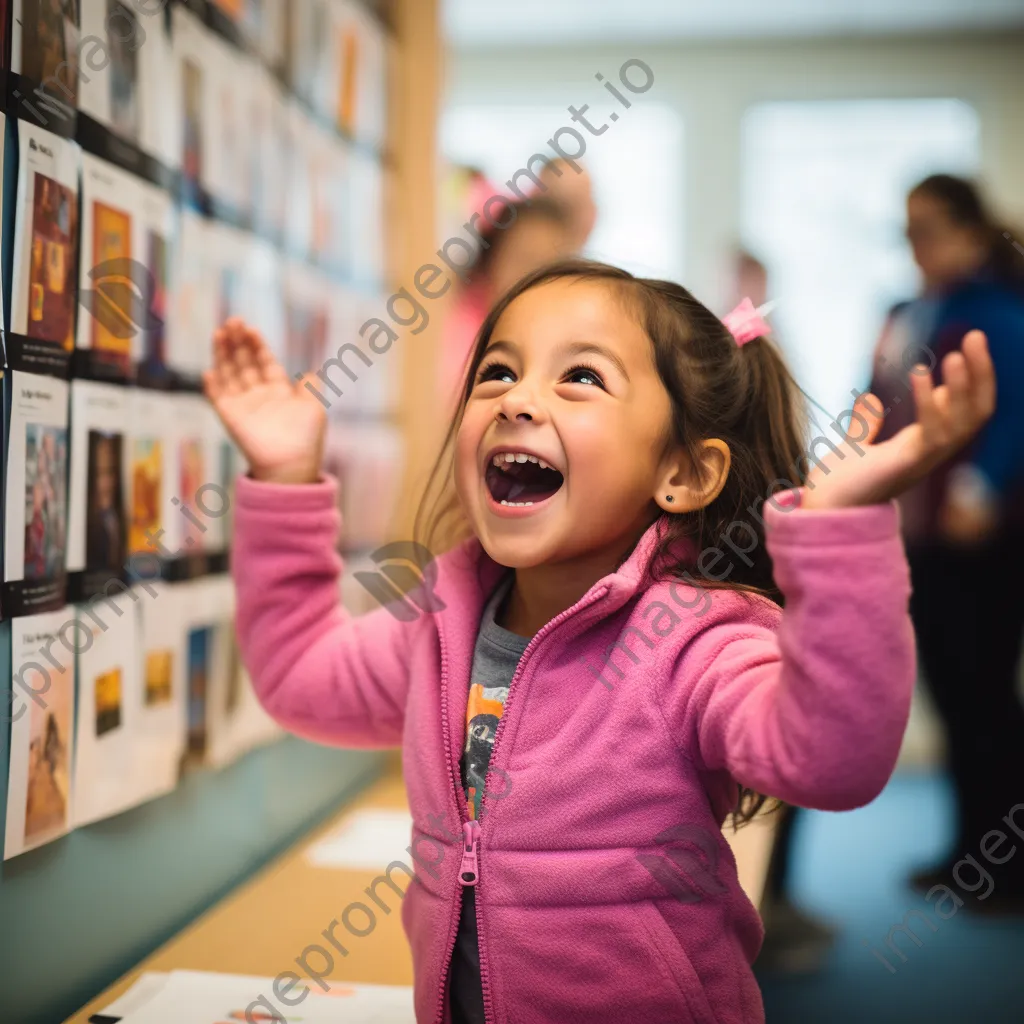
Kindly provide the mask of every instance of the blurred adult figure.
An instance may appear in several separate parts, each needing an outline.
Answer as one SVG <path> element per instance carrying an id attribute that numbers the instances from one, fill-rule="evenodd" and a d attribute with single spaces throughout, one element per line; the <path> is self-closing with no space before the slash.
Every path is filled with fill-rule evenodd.
<path id="1" fill-rule="evenodd" d="M 498 208 L 500 221 L 509 225 L 503 228 L 493 227 L 481 216 L 476 226 L 484 243 L 465 283 L 460 283 L 445 324 L 441 377 L 442 393 L 451 398 L 459 381 L 477 333 L 491 307 L 520 278 L 548 263 L 580 252 L 592 230 L 596 217 L 589 175 L 583 168 L 576 172 L 562 160 L 546 163 L 536 178 L 539 183 L 519 201 L 508 196 L 509 208 Z M 490 197 L 507 193 L 488 182 L 483 174 L 477 172 L 472 179 L 469 191 L 469 211 L 480 211 Z"/>
<path id="2" fill-rule="evenodd" d="M 925 680 L 946 730 L 948 766 L 955 790 L 957 825 L 953 844 L 943 862 L 915 873 L 911 883 L 922 890 L 950 882 L 955 863 L 965 855 L 977 856 L 985 834 L 1007 827 L 1002 818 L 1024 800 L 1024 713 L 1017 688 L 1024 619 L 1024 288 L 1024 261 L 989 214 L 975 184 L 949 175 L 934 175 L 914 186 L 907 199 L 907 236 L 923 280 L 921 295 L 892 309 L 875 352 L 871 390 L 882 402 L 887 415 L 878 441 L 891 437 L 914 417 L 905 368 L 920 362 L 937 366 L 971 327 L 986 333 L 998 381 L 997 411 L 975 442 L 956 459 L 940 467 L 900 501 L 912 581 L 911 608 Z M 1024 857 L 1016 856 L 1001 864 L 985 864 L 996 882 L 989 898 L 967 901 L 977 911 L 1024 910 Z"/>

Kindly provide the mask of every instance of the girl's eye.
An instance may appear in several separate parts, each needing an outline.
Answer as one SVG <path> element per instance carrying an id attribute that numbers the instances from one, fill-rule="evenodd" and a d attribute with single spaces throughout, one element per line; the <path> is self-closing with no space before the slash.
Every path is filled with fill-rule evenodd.
<path id="1" fill-rule="evenodd" d="M 600 375 L 594 368 L 587 365 L 578 365 L 569 370 L 564 377 L 567 382 L 578 383 L 604 388 L 604 382 Z"/>
<path id="2" fill-rule="evenodd" d="M 479 370 L 477 377 L 477 384 L 489 381 L 499 381 L 509 383 L 514 383 L 514 373 L 507 365 L 499 363 L 492 363 Z"/>

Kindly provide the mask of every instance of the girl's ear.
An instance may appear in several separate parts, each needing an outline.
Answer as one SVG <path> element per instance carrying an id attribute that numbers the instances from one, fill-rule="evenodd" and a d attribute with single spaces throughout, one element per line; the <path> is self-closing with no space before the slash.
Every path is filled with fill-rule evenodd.
<path id="1" fill-rule="evenodd" d="M 663 511 L 674 513 L 694 511 L 707 506 L 721 493 L 727 479 L 731 463 L 731 452 L 726 442 L 716 438 L 702 440 L 696 465 L 683 448 L 678 449 L 663 465 L 653 498 Z"/>

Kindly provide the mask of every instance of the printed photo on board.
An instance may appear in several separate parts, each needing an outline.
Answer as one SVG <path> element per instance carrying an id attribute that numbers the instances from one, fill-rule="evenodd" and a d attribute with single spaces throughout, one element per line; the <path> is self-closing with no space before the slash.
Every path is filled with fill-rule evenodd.
<path id="1" fill-rule="evenodd" d="M 26 427 L 24 580 L 51 579 L 64 571 L 67 513 L 66 501 L 67 428 L 29 423 Z"/>
<path id="2" fill-rule="evenodd" d="M 26 333 L 29 337 L 59 342 L 69 351 L 74 348 L 75 296 L 78 267 L 77 252 L 77 197 L 73 191 L 47 176 L 36 173 L 32 213 L 32 231 L 29 288 L 29 312 Z"/>

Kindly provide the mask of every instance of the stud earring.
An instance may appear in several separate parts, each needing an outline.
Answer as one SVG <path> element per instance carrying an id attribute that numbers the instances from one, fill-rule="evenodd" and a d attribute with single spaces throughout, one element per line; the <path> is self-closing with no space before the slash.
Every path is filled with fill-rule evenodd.
<path id="1" fill-rule="evenodd" d="M 666 501 L 671 502 L 669 503 L 674 502 L 674 496 L 672 495 L 666 495 Z"/>

